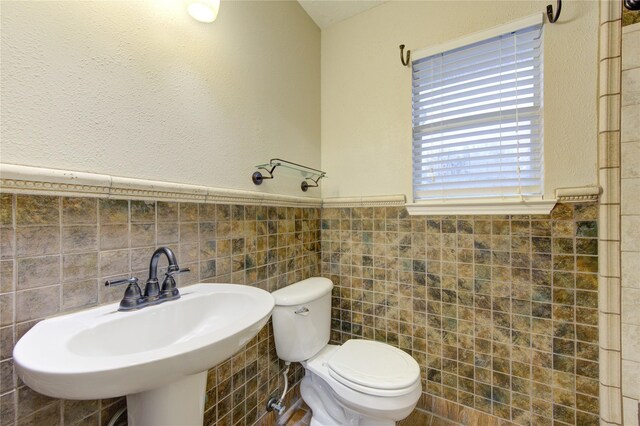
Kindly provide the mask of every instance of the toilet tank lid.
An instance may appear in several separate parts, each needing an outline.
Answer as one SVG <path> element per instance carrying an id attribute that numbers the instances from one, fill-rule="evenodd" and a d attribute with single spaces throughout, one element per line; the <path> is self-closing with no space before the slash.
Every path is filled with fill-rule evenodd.
<path id="1" fill-rule="evenodd" d="M 321 277 L 312 277 L 289 285 L 272 293 L 276 306 L 289 306 L 307 303 L 320 298 L 330 292 L 333 287 L 333 283 L 329 279 Z"/>

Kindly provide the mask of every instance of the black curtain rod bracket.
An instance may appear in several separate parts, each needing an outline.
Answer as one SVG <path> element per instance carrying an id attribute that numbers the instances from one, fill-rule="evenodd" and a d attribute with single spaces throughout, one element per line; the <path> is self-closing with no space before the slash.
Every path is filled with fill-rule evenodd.
<path id="1" fill-rule="evenodd" d="M 546 13 L 549 23 L 556 23 L 560 17 L 562 6 L 562 0 L 557 0 L 555 14 L 554 11 L 553 5 L 549 4 L 546 8 Z M 401 62 L 403 66 L 410 66 L 411 62 L 411 50 L 406 50 L 406 56 L 404 52 L 405 44 L 399 45 L 400 51 L 400 56 Z M 631 9 L 631 7 L 640 7 L 640 0 L 623 0 L 623 2 L 627 8 Z"/>
<path id="2" fill-rule="evenodd" d="M 411 51 L 407 50 L 406 54 L 406 58 L 405 60 L 404 50 L 405 46 L 406 45 L 402 44 L 398 47 L 400 48 L 400 58 L 403 66 L 408 66 L 410 65 L 411 57 Z"/>
<path id="3" fill-rule="evenodd" d="M 546 10 L 547 17 L 550 23 L 556 23 L 560 16 L 561 12 L 562 5 L 562 1 L 561 0 L 557 0 L 556 12 L 554 13 L 553 7 L 551 4 L 547 5 Z"/>

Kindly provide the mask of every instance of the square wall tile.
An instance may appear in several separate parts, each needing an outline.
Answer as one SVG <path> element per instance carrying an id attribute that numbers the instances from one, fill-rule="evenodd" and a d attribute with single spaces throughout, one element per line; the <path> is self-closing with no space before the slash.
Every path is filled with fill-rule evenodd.
<path id="1" fill-rule="evenodd" d="M 640 363 L 629 360 L 622 360 L 622 390 L 623 396 L 635 399 L 640 399 Z"/>
<path id="2" fill-rule="evenodd" d="M 62 283 L 62 309 L 65 310 L 75 309 L 88 307 L 94 305 L 98 302 L 98 287 L 99 283 L 97 279 L 92 279 L 90 280 Z"/>
<path id="3" fill-rule="evenodd" d="M 91 278 L 98 278 L 98 252 L 86 252 L 88 253 L 67 254 L 63 255 L 62 264 L 63 277 L 62 278 L 63 281 L 74 281 Z"/>
<path id="4" fill-rule="evenodd" d="M 632 142 L 636 142 L 640 140 L 640 122 L 637 118 L 640 114 L 640 104 L 636 104 L 634 105 L 627 105 L 622 107 L 621 116 L 621 140 L 623 143 Z M 624 154 L 624 145 L 623 148 L 623 166 L 625 161 Z M 632 158 L 637 159 L 637 156 Z"/>
<path id="5" fill-rule="evenodd" d="M 6 293 L 11 292 L 15 290 L 15 281 L 14 277 L 15 261 L 13 260 L 4 260 L 0 262 L 0 293 Z"/>
<path id="6" fill-rule="evenodd" d="M 22 227 L 20 226 L 16 228 L 16 256 L 20 257 L 44 255 L 49 254 L 60 253 L 60 226 L 32 226 Z"/>
<path id="7" fill-rule="evenodd" d="M 640 31 L 627 31 L 626 28 L 623 32 L 622 41 L 622 69 L 627 70 L 640 67 Z"/>
<path id="8" fill-rule="evenodd" d="M 13 324 L 14 316 L 14 305 L 15 293 L 6 293 L 4 294 L 0 294 L 0 308 L 2 308 L 0 311 L 0 326 L 5 326 Z"/>
<path id="9" fill-rule="evenodd" d="M 99 264 L 101 277 L 114 277 L 112 276 L 127 274 L 130 269 L 130 256 L 128 250 L 114 250 L 112 251 L 104 251 L 100 252 Z"/>
<path id="10" fill-rule="evenodd" d="M 0 226 L 13 226 L 13 209 L 14 195 L 4 193 L 0 195 Z"/>
<path id="11" fill-rule="evenodd" d="M 74 225 L 70 226 L 62 226 L 62 241 L 61 248 L 63 253 L 79 252 L 97 250 L 98 248 L 98 227 L 95 225 Z"/>
<path id="12" fill-rule="evenodd" d="M 129 201 L 123 200 L 99 199 L 99 224 L 126 224 L 129 220 Z"/>
<path id="13" fill-rule="evenodd" d="M 625 360 L 634 361 L 640 363 L 640 326 L 623 323 L 622 326 L 622 355 L 623 361 Z M 638 384 L 639 388 L 640 384 Z"/>
<path id="14" fill-rule="evenodd" d="M 621 247 L 622 251 L 633 251 L 637 252 L 640 251 L 640 215 L 636 216 L 622 216 L 621 221 L 622 236 Z"/>
<path id="15" fill-rule="evenodd" d="M 52 285 L 60 282 L 60 255 L 49 256 L 17 259 L 17 290 L 21 290 Z"/>
<path id="16" fill-rule="evenodd" d="M 60 312 L 60 285 L 37 288 L 16 292 L 16 322 L 22 322 L 46 317 L 54 314 Z"/>
<path id="17" fill-rule="evenodd" d="M 623 179 L 628 178 L 640 178 L 640 124 L 638 124 L 637 134 L 635 135 L 634 142 L 624 142 L 621 146 L 622 161 L 621 170 L 621 176 Z M 637 111 L 640 115 L 640 105 L 639 103 Z M 635 122 L 640 122 L 640 119 L 636 118 Z"/>
<path id="18" fill-rule="evenodd" d="M 621 181 L 621 213 L 624 215 L 635 215 L 640 214 L 640 178 L 623 178 Z"/>
<path id="19" fill-rule="evenodd" d="M 0 259 L 11 259 L 15 257 L 15 229 L 8 227 L 0 227 Z"/>
<path id="20" fill-rule="evenodd" d="M 621 282 L 623 287 L 636 288 L 640 289 L 640 252 L 622 252 L 622 280 Z"/>
<path id="21" fill-rule="evenodd" d="M 60 197 L 23 195 L 17 195 L 16 210 L 16 221 L 18 226 L 25 225 L 60 225 Z"/>
<path id="22" fill-rule="evenodd" d="M 640 289 L 630 288 L 622 288 L 622 323 L 640 326 Z M 640 346 L 640 335 L 638 335 L 638 343 Z"/>
<path id="23" fill-rule="evenodd" d="M 640 67 L 626 70 L 622 73 L 622 105 L 625 106 L 629 105 L 640 104 Z"/>
<path id="24" fill-rule="evenodd" d="M 97 224 L 98 216 L 97 218 L 98 200 L 93 198 L 62 197 L 62 223 L 65 225 L 86 225 Z"/>
<path id="25" fill-rule="evenodd" d="M 133 200 L 130 207 L 131 211 L 131 223 L 148 222 L 155 222 L 156 218 L 156 203 L 153 201 Z"/>
<path id="26" fill-rule="evenodd" d="M 638 426 L 639 412 L 639 400 L 630 398 L 623 397 L 623 401 L 624 423 L 625 426 Z"/>

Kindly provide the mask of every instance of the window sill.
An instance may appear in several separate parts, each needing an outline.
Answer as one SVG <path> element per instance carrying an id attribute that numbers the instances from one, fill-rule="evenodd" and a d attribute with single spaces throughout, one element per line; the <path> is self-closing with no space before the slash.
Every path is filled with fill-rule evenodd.
<path id="1" fill-rule="evenodd" d="M 539 199 L 531 200 L 496 198 L 498 199 L 466 200 L 442 200 L 412 203 L 406 204 L 407 211 L 411 215 L 497 215 L 513 214 L 524 215 L 545 215 L 549 214 L 558 200 L 543 200 Z"/>

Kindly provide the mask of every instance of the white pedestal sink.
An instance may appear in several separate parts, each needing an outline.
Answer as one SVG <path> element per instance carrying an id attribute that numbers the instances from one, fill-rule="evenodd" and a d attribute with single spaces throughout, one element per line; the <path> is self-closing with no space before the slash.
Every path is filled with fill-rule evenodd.
<path id="1" fill-rule="evenodd" d="M 15 347 L 13 355 L 18 376 L 31 388 L 48 396 L 67 399 L 99 399 L 127 395 L 129 424 L 154 426 L 169 425 L 202 425 L 207 370 L 236 353 L 257 334 L 266 323 L 274 306 L 274 300 L 270 293 L 250 286 L 227 284 L 197 284 L 179 289 L 182 295 L 180 299 L 130 312 L 117 312 L 117 303 L 48 319 L 40 322 L 21 338 Z"/>

